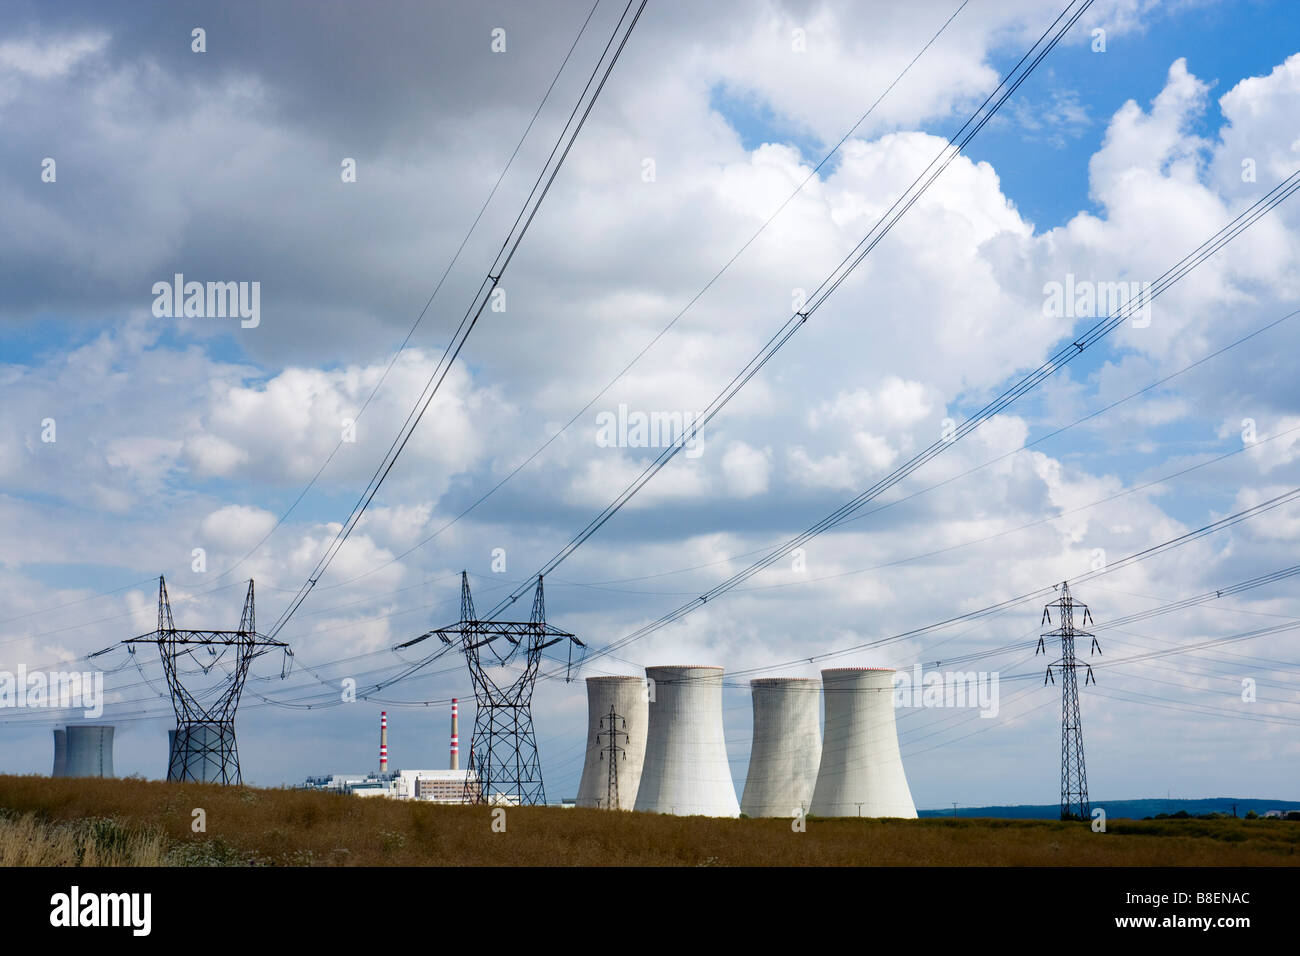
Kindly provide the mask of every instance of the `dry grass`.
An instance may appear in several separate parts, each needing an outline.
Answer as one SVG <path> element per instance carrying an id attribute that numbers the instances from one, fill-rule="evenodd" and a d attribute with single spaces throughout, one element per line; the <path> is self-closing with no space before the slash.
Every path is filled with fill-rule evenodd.
<path id="1" fill-rule="evenodd" d="M 0 838 L 0 864 L 111 865 L 118 863 L 189 865 L 612 865 L 684 866 L 717 865 L 882 865 L 1259 866 L 1300 864 L 1300 823 L 1272 820 L 1110 821 L 1107 834 L 1093 834 L 1087 824 L 1021 820 L 808 820 L 806 833 L 793 833 L 790 821 L 687 818 L 555 808 L 516 808 L 505 811 L 506 833 L 492 832 L 492 811 L 481 807 L 442 806 L 313 792 L 146 781 L 53 779 L 34 776 L 0 776 L 0 807 L 9 815 Z M 114 837 L 104 845 L 74 836 L 95 822 Z M 191 831 L 194 808 L 206 810 L 206 833 Z"/>
<path id="2" fill-rule="evenodd" d="M 157 866 L 163 864 L 166 841 L 161 832 L 154 829 L 135 830 L 122 827 L 112 819 L 94 818 L 70 822 L 50 823 L 41 821 L 34 812 L 19 816 L 0 816 L 0 866 Z"/>

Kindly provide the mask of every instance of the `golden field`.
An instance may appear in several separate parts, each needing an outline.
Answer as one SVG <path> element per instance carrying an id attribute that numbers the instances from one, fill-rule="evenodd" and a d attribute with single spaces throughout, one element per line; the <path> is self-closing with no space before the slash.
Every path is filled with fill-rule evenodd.
<path id="1" fill-rule="evenodd" d="M 1300 823 L 1275 820 L 1109 820 L 1107 834 L 1093 833 L 1087 824 L 1050 821 L 971 819 L 876 820 L 809 818 L 805 832 L 793 832 L 790 820 L 724 820 L 553 808 L 509 808 L 504 811 L 505 832 L 495 832 L 490 808 L 449 806 L 293 790 L 169 783 L 136 779 L 55 779 L 39 776 L 0 776 L 0 865 L 233 865 L 324 866 L 350 865 L 525 866 L 863 866 L 886 865 L 961 866 L 1292 866 L 1300 863 Z M 204 810 L 207 832 L 193 832 L 194 809 Z"/>

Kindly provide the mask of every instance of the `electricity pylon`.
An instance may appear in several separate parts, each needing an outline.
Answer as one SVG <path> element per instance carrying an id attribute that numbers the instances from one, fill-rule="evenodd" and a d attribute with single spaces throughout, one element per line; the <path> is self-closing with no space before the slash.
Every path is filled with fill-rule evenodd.
<path id="1" fill-rule="evenodd" d="M 1061 672 L 1062 702 L 1061 735 L 1061 820 L 1087 819 L 1090 814 L 1076 669 L 1081 666 L 1086 667 L 1085 685 L 1096 682 L 1091 666 L 1077 661 L 1075 655 L 1075 640 L 1080 637 L 1092 639 L 1089 654 L 1102 652 L 1095 636 L 1075 626 L 1075 610 L 1082 609 L 1079 625 L 1087 625 L 1092 619 L 1087 605 L 1075 602 L 1065 581 L 1060 586 L 1060 598 L 1045 606 L 1040 623 L 1051 623 L 1051 609 L 1058 609 L 1059 627 L 1041 634 L 1035 653 L 1046 653 L 1044 638 L 1059 637 L 1061 644 L 1061 658 L 1048 666 L 1043 686 L 1050 680 L 1054 684 L 1053 667 Z"/>
<path id="2" fill-rule="evenodd" d="M 257 634 L 255 621 L 254 582 L 250 579 L 238 630 L 179 629 L 175 626 L 164 578 L 160 575 L 157 627 L 154 632 L 124 641 L 133 656 L 136 644 L 151 643 L 159 649 L 176 719 L 176 734 L 169 757 L 168 780 L 238 784 L 242 782 L 234 730 L 234 719 L 251 661 L 274 648 L 285 649 L 287 667 L 287 645 L 283 642 Z M 225 674 L 220 682 L 199 690 L 191 690 L 184 679 L 198 674 L 207 675 L 220 664 Z M 186 658 L 198 667 L 186 671 L 181 668 Z"/>
<path id="3" fill-rule="evenodd" d="M 606 808 L 613 810 L 622 809 L 618 789 L 618 761 L 625 754 L 625 750 L 616 744 L 619 735 L 627 742 L 629 738 L 627 733 L 617 728 L 626 726 L 626 720 L 615 712 L 615 707 L 611 704 L 610 713 L 601 719 L 602 730 L 597 734 L 597 740 L 608 737 L 609 743 L 600 750 L 601 759 L 607 761 L 607 787 Z"/>
<path id="4" fill-rule="evenodd" d="M 545 794 L 531 711 L 531 700 L 543 651 L 567 638 L 571 665 L 573 647 L 586 648 L 574 635 L 546 624 L 542 576 L 538 578 L 529 622 L 477 620 L 466 572 L 462 572 L 461 618 L 458 623 L 426 633 L 403 647 L 435 635 L 448 647 L 458 646 L 465 655 L 475 692 L 476 714 L 463 799 L 471 803 L 545 804 Z"/>

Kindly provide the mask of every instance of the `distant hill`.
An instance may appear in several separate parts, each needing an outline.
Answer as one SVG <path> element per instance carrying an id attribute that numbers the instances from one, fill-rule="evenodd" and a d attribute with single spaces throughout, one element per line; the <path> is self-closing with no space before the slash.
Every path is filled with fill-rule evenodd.
<path id="1" fill-rule="evenodd" d="M 1166 799 L 1092 800 L 1092 806 L 1104 808 L 1108 818 L 1116 819 L 1123 818 L 1140 819 L 1162 813 L 1172 814 L 1184 809 L 1190 816 L 1215 812 L 1232 814 L 1234 803 L 1239 817 L 1251 810 L 1262 816 L 1269 810 L 1300 811 L 1300 801 L 1224 797 L 1204 799 Z M 979 817 L 1025 819 L 1058 819 L 1060 815 L 1059 804 L 1033 805 L 959 807 L 956 812 L 958 817 L 974 818 Z M 953 815 L 953 809 L 939 809 L 917 810 L 920 817 L 940 817 Z"/>

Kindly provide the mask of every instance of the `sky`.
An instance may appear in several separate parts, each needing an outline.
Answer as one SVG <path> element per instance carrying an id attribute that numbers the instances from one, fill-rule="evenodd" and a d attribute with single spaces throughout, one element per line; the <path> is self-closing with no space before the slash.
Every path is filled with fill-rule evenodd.
<path id="1" fill-rule="evenodd" d="M 1284 0 L 1099 0 L 833 295 L 680 456 L 546 579 L 548 620 L 586 642 L 593 659 L 572 673 L 549 661 L 532 707 L 549 799 L 575 794 L 585 746 L 585 677 L 688 662 L 772 676 L 816 676 L 820 666 L 935 667 L 965 654 L 1001 681 L 998 716 L 957 708 L 898 711 L 903 762 L 918 807 L 1055 802 L 1058 796 L 1059 692 L 1033 654 L 1044 597 L 977 620 L 810 662 L 1076 578 L 1300 486 L 1300 399 L 1292 358 L 1300 345 L 1300 199 L 1283 204 L 1043 384 L 889 490 L 867 510 L 673 625 L 602 656 L 596 652 L 705 591 L 855 497 L 1078 337 L 1106 313 L 1051 306 L 1052 289 L 1150 283 L 1300 167 L 1300 11 Z M 16 3 L 0 33 L 0 670 L 104 669 L 118 775 L 163 776 L 171 712 L 156 651 L 83 656 L 154 629 L 158 575 L 165 575 L 178 627 L 235 628 L 249 577 L 265 632 L 305 582 L 398 432 L 509 230 L 624 5 L 591 2 L 318 4 Z M 849 253 L 1061 11 L 1056 0 L 650 3 L 501 282 L 503 309 L 486 311 L 364 518 L 280 636 L 295 652 L 287 679 L 277 654 L 255 660 L 236 722 L 244 779 L 265 786 L 375 767 L 379 710 L 387 709 L 396 767 L 445 767 L 449 697 L 462 699 L 462 740 L 474 717 L 467 669 L 453 654 L 354 704 L 340 700 L 345 679 L 364 689 L 399 674 L 423 650 L 391 647 L 457 619 L 462 568 L 483 610 L 533 575 L 661 450 L 611 441 L 601 424 L 624 413 L 697 415 Z M 1092 797 L 1296 797 L 1299 636 L 1288 630 L 1192 648 L 1300 619 L 1293 578 L 1109 629 L 1107 621 L 1229 586 L 1293 564 L 1300 506 L 1288 505 L 1073 587 L 1092 610 L 1104 664 L 1080 694 Z M 158 315 L 156 283 L 257 282 L 257 318 Z M 48 773 L 59 710 L 1 710 L 0 772 Z M 723 720 L 738 794 L 743 786 L 752 727 L 748 675 L 726 679 Z"/>

